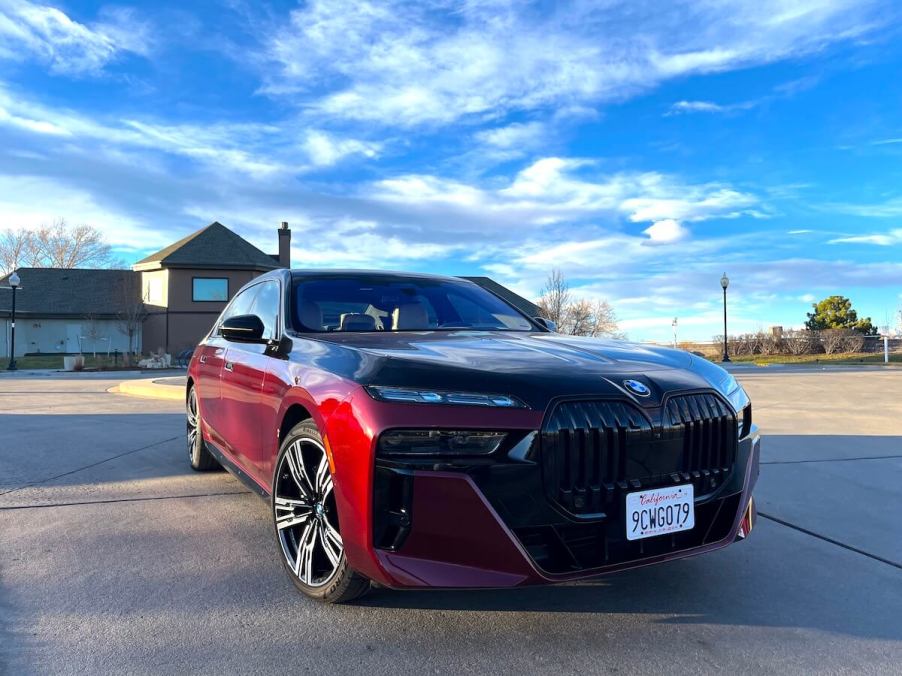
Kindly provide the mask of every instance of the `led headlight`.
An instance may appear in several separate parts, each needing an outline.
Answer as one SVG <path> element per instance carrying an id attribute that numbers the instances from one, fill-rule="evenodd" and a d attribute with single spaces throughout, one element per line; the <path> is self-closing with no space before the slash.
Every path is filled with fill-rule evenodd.
<path id="1" fill-rule="evenodd" d="M 514 397 L 506 395 L 443 391 L 423 389 L 405 388 L 382 386 L 367 386 L 366 390 L 374 398 L 381 401 L 403 403 L 416 403 L 462 405 L 503 408 L 527 408 L 526 404 Z"/>
<path id="2" fill-rule="evenodd" d="M 379 455 L 386 456 L 480 456 L 490 454 L 499 448 L 507 433 L 502 432 L 420 429 L 409 429 L 405 430 L 390 430 L 379 437 Z"/>

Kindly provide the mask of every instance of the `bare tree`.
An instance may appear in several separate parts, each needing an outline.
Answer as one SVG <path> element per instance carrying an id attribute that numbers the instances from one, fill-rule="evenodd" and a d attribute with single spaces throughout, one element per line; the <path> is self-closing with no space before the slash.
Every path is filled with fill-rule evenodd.
<path id="1" fill-rule="evenodd" d="M 560 332 L 574 335 L 594 337 L 603 336 L 620 337 L 615 313 L 609 303 L 602 300 L 593 302 L 582 299 L 568 305 L 565 310 Z"/>
<path id="2" fill-rule="evenodd" d="M 34 245 L 34 232 L 26 229 L 4 231 L 0 237 L 0 274 L 7 274 L 20 267 L 34 267 L 37 257 Z"/>
<path id="3" fill-rule="evenodd" d="M 91 346 L 93 355 L 96 359 L 97 351 L 97 342 L 108 338 L 102 334 L 102 326 L 94 313 L 89 313 L 84 316 L 84 321 L 82 325 L 84 332 L 83 338 L 86 338 L 91 341 Z M 80 346 L 80 352 L 84 352 L 84 346 Z"/>
<path id="4" fill-rule="evenodd" d="M 805 330 L 790 330 L 783 333 L 783 345 L 788 353 L 792 355 L 804 355 L 812 352 L 816 338 L 811 331 Z"/>
<path id="5" fill-rule="evenodd" d="M 569 286 L 560 270 L 553 270 L 549 275 L 543 288 L 537 304 L 541 311 L 543 317 L 555 322 L 558 326 L 563 326 L 566 310 L 571 301 L 571 295 L 569 291 Z"/>
<path id="6" fill-rule="evenodd" d="M 64 219 L 60 219 L 50 226 L 43 226 L 34 231 L 34 246 L 44 267 L 68 268 L 85 267 L 109 267 L 114 261 L 110 247 L 104 240 L 101 231 L 87 225 L 69 226 Z"/>
<path id="7" fill-rule="evenodd" d="M 5 273 L 20 267 L 59 268 L 96 267 L 100 268 L 113 267 L 121 263 L 112 255 L 110 246 L 104 241 L 103 235 L 99 230 L 87 225 L 69 226 L 63 218 L 48 226 L 42 226 L 36 229 L 24 229 L 6 231 L 0 238 L 0 269 Z"/>
<path id="8" fill-rule="evenodd" d="M 146 304 L 147 300 L 146 296 L 142 298 L 140 291 L 141 280 L 135 276 L 130 278 L 123 284 L 121 290 L 120 309 L 117 313 L 117 322 L 119 330 L 128 337 L 128 355 L 132 354 L 136 351 L 135 338 L 148 315 Z"/>
<path id="9" fill-rule="evenodd" d="M 826 354 L 830 355 L 838 352 L 841 350 L 844 339 L 843 331 L 839 329 L 828 329 L 819 332 L 819 336 L 820 342 Z"/>
<path id="10" fill-rule="evenodd" d="M 558 332 L 573 335 L 596 337 L 603 336 L 620 337 L 615 313 L 609 303 L 603 300 L 574 299 L 569 289 L 569 285 L 560 270 L 555 270 L 550 273 L 542 290 L 538 303 L 542 316 L 555 322 Z"/>
<path id="11" fill-rule="evenodd" d="M 847 330 L 842 333 L 844 333 L 841 344 L 843 352 L 848 353 L 861 353 L 865 344 L 865 338 L 863 334 L 854 330 Z"/>

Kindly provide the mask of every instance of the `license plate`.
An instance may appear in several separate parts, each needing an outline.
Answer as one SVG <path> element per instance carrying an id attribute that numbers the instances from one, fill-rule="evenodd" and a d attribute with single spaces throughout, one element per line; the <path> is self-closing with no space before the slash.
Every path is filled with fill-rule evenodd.
<path id="1" fill-rule="evenodd" d="M 692 483 L 668 488 L 655 489 L 627 494 L 626 499 L 626 529 L 627 539 L 631 541 L 688 530 L 694 528 L 694 491 Z"/>

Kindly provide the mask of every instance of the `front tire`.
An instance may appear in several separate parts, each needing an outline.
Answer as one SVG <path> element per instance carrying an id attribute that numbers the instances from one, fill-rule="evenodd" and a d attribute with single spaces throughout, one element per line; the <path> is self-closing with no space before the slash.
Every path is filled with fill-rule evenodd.
<path id="1" fill-rule="evenodd" d="M 187 393 L 186 402 L 187 434 L 187 449 L 190 466 L 196 471 L 210 471 L 220 467 L 219 463 L 207 449 L 204 443 L 196 391 L 196 387 L 192 386 Z"/>
<path id="2" fill-rule="evenodd" d="M 330 466 L 321 435 L 313 422 L 308 420 L 298 424 L 287 434 L 281 445 L 274 476 L 272 496 L 272 510 L 275 532 L 281 553 L 280 559 L 293 584 L 305 595 L 325 603 L 344 603 L 360 597 L 370 589 L 370 582 L 349 567 L 341 538 Z"/>

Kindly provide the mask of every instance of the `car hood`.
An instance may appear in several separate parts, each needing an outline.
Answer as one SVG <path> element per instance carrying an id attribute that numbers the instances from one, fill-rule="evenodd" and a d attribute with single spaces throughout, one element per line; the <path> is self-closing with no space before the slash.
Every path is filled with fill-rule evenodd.
<path id="1" fill-rule="evenodd" d="M 653 395 L 640 402 L 644 405 L 656 405 L 668 390 L 712 387 L 712 383 L 691 370 L 692 356 L 683 351 L 616 340 L 578 337 L 549 333 L 478 331 L 435 332 L 318 334 L 315 339 L 327 353 L 340 352 L 344 356 L 339 361 L 350 367 L 350 376 L 358 383 L 511 394 L 535 403 L 558 396 L 579 395 L 622 394 L 624 379 L 639 379 L 652 389 Z"/>

